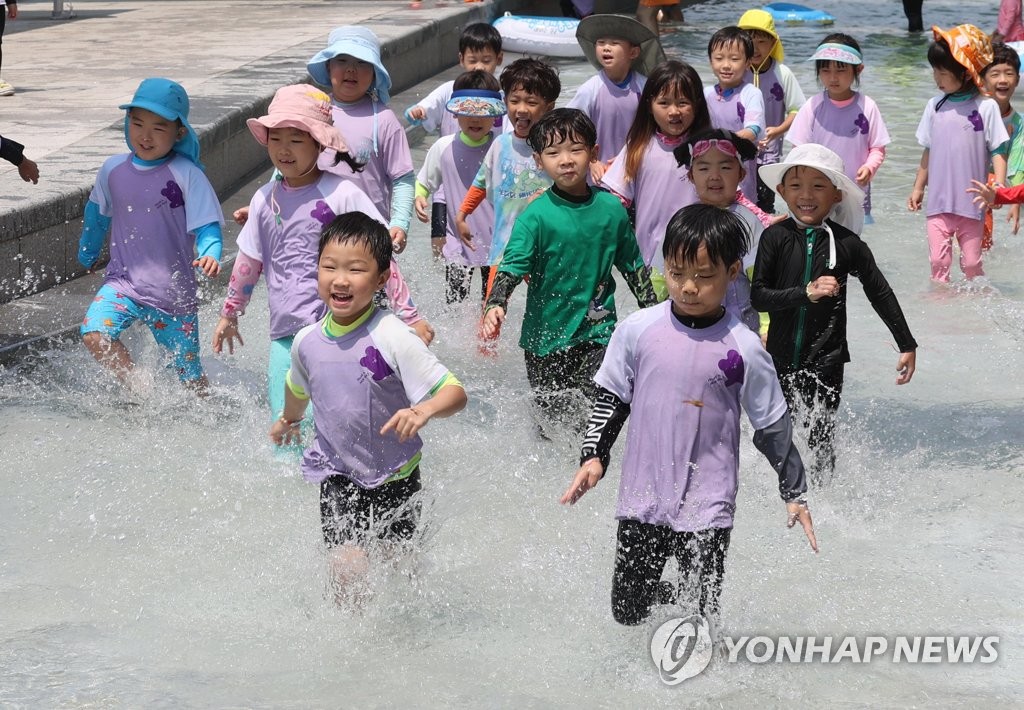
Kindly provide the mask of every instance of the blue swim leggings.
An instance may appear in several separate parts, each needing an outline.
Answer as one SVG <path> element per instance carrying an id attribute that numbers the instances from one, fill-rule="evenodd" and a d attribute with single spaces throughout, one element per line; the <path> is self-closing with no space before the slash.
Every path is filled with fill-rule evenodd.
<path id="1" fill-rule="evenodd" d="M 135 302 L 110 284 L 104 284 L 97 293 L 89 307 L 80 328 L 81 335 L 96 331 L 113 340 L 118 340 L 123 332 L 138 320 L 149 327 L 157 344 L 170 352 L 173 358 L 170 366 L 174 367 L 181 381 L 188 382 L 200 379 L 204 375 L 199 355 L 200 351 L 198 317 L 196 312 L 180 315 L 172 315 L 158 309 Z"/>

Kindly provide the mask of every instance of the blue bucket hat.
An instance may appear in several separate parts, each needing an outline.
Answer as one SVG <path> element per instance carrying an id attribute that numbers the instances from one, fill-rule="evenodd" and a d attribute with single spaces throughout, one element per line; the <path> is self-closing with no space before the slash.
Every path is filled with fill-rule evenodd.
<path id="1" fill-rule="evenodd" d="M 124 124 L 125 138 L 130 148 L 128 111 L 133 108 L 148 110 L 168 120 L 179 120 L 187 133 L 175 143 L 171 150 L 187 158 L 203 170 L 203 167 L 199 160 L 200 147 L 198 137 L 188 121 L 189 109 L 189 100 L 186 91 L 180 84 L 165 78 L 147 78 L 141 82 L 130 102 L 118 107 L 126 112 Z"/>
<path id="2" fill-rule="evenodd" d="M 390 98 L 391 79 L 381 60 L 380 43 L 376 35 L 367 28 L 355 26 L 344 26 L 333 29 L 328 38 L 328 46 L 316 54 L 307 64 L 307 70 L 315 82 L 322 86 L 331 86 L 328 63 L 334 57 L 345 54 L 370 63 L 374 69 L 374 82 L 371 87 L 371 91 L 381 103 L 387 104 Z"/>

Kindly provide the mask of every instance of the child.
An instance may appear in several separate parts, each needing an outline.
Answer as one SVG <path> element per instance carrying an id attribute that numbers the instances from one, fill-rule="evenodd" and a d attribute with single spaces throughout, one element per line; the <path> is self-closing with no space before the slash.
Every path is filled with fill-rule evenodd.
<path id="1" fill-rule="evenodd" d="M 609 465 L 610 451 L 627 416 L 631 416 L 615 515 L 619 522 L 611 596 L 613 616 L 621 624 L 636 625 L 649 616 L 653 604 L 673 602 L 677 586 L 659 581 L 669 555 L 678 559 L 680 585 L 693 572 L 698 576 L 699 614 L 716 621 L 737 496 L 741 406 L 755 430 L 753 441 L 778 474 L 780 495 L 786 503 L 789 528 L 799 520 L 814 552 L 818 551 L 811 516 L 803 495 L 806 490 L 803 465 L 792 439 L 792 424 L 772 363 L 755 336 L 726 311 L 722 304 L 729 282 L 738 276 L 747 239 L 744 223 L 734 215 L 706 205 L 691 205 L 680 210 L 668 225 L 663 250 L 670 301 L 632 314 L 615 330 L 595 382 L 599 392 L 583 440 L 579 468 L 560 502 L 572 505 L 601 479 Z"/>
<path id="2" fill-rule="evenodd" d="M 345 138 L 356 159 L 363 166 L 360 171 L 345 163 L 335 165 L 329 155 L 321 158 L 321 167 L 355 181 L 374 202 L 378 211 L 390 220 L 390 229 L 397 253 L 404 251 L 413 208 L 415 179 L 410 147 L 404 129 L 393 111 L 387 108 L 391 79 L 381 60 L 379 40 L 373 32 L 363 27 L 344 26 L 334 29 L 329 35 L 327 47 L 315 55 L 307 64 L 307 70 L 317 84 L 331 87 L 334 124 Z"/>
<path id="3" fill-rule="evenodd" d="M 580 21 L 576 33 L 577 40 L 590 63 L 598 70 L 598 74 L 581 85 L 567 106 L 581 110 L 593 121 L 597 128 L 599 150 L 597 160 L 591 168 L 591 179 L 596 185 L 609 165 L 625 144 L 627 135 L 633 121 L 647 76 L 657 64 L 666 59 L 657 35 L 636 20 L 619 15 L 603 14 L 590 16 Z"/>
<path id="4" fill-rule="evenodd" d="M 764 115 L 764 101 L 759 90 L 744 80 L 744 75 L 754 55 L 753 44 L 749 34 L 738 27 L 732 26 L 718 30 L 708 43 L 708 53 L 712 71 L 718 80 L 716 84 L 704 88 L 713 127 L 731 131 L 756 145 L 765 132 Z M 746 175 L 741 183 L 741 190 L 752 203 L 757 201 L 756 163 L 752 158 L 744 166 Z"/>
<path id="5" fill-rule="evenodd" d="M 590 188 L 587 180 L 589 163 L 596 151 L 596 127 L 580 110 L 564 108 L 549 112 L 531 129 L 530 142 L 537 163 L 555 184 L 527 206 L 516 222 L 486 306 L 483 327 L 484 337 L 494 337 L 505 318 L 508 301 L 514 288 L 526 275 L 530 278 L 520 344 L 525 352 L 527 376 L 539 409 L 550 416 L 561 418 L 570 413 L 563 392 L 578 388 L 593 401 L 593 379 L 616 321 L 612 267 L 618 268 L 641 307 L 656 302 L 625 208 L 612 194 Z"/>
<path id="6" fill-rule="evenodd" d="M 460 240 L 472 251 L 476 250 L 473 233 L 466 220 L 487 197 L 494 209 L 494 223 L 487 263 L 493 265 L 499 263 L 515 221 L 531 198 L 551 186 L 551 180 L 534 159 L 532 150 L 527 141 L 532 128 L 543 115 L 552 109 L 562 87 L 555 69 L 539 60 L 523 57 L 503 69 L 500 79 L 512 132 L 500 135 L 492 144 L 456 214 L 456 227 Z"/>
<path id="7" fill-rule="evenodd" d="M 724 302 L 726 309 L 745 325 L 765 338 L 768 330 L 767 314 L 758 314 L 750 305 L 750 284 L 760 236 L 767 223 L 761 219 L 765 216 L 753 203 L 739 199 L 743 195 L 737 189 L 744 176 L 744 165 L 757 151 L 753 144 L 731 132 L 718 129 L 711 130 L 695 133 L 677 149 L 676 154 L 681 166 L 686 166 L 688 178 L 694 186 L 699 202 L 729 211 L 739 217 L 746 227 L 749 245 L 744 254 L 742 268 L 736 279 L 730 282 Z"/>
<path id="8" fill-rule="evenodd" d="M 270 353 L 268 363 L 268 393 L 272 416 L 277 417 L 284 406 L 282 382 L 289 366 L 292 341 L 298 330 L 322 318 L 326 308 L 316 292 L 317 241 L 322 228 L 342 212 L 360 211 L 385 223 L 369 197 L 353 182 L 335 174 L 324 172 L 317 164 L 322 151 L 329 148 L 336 159 L 358 167 L 337 130 L 332 125 L 329 96 L 312 85 L 300 84 L 283 87 L 276 92 L 266 115 L 246 122 L 256 141 L 265 146 L 278 175 L 255 194 L 250 203 L 250 216 L 237 239 L 239 249 L 219 322 L 211 345 L 218 354 L 226 343 L 233 354 L 235 338 L 242 345 L 238 324 L 262 271 L 266 270 L 270 319 Z M 428 343 L 433 332 L 416 311 L 396 264 L 391 264 L 386 288 L 396 313 Z"/>
<path id="9" fill-rule="evenodd" d="M 927 229 L 932 281 L 948 284 L 952 253 L 951 240 L 956 237 L 960 247 L 960 269 L 968 280 L 984 275 L 982 260 L 983 215 L 966 191 L 972 180 L 984 181 L 988 174 L 988 164 L 991 157 L 996 183 L 1001 185 L 1005 182 L 1007 167 L 1005 152 L 1008 137 L 997 102 L 978 93 L 983 84 L 981 70 L 992 62 L 992 50 L 988 37 L 973 25 L 961 25 L 945 31 L 933 27 L 935 41 L 928 48 L 928 59 L 933 68 L 934 79 L 943 96 L 930 98 L 917 129 L 917 140 L 924 149 L 908 205 L 911 211 L 921 210 L 926 184 L 929 188 L 927 211 Z"/>
<path id="10" fill-rule="evenodd" d="M 891 140 L 875 101 L 852 88 L 859 85 L 859 78 L 864 66 L 859 44 L 851 36 L 836 32 L 826 37 L 809 60 L 815 61 L 816 77 L 826 90 L 822 93 L 812 97 L 798 112 L 786 136 L 787 140 L 795 146 L 811 143 L 822 145 L 839 154 L 850 176 L 865 193 L 864 209 L 866 222 L 871 224 L 870 182 L 885 158 L 885 147 Z"/>
<path id="11" fill-rule="evenodd" d="M 743 80 L 760 89 L 764 104 L 766 129 L 758 144 L 757 166 L 776 163 L 781 158 L 783 137 L 793 122 L 799 109 L 805 102 L 805 97 L 792 71 L 782 61 L 784 57 L 784 48 L 776 31 L 773 16 L 764 10 L 755 9 L 744 12 L 737 25 L 749 33 L 753 46 L 753 55 Z M 775 213 L 774 190 L 757 178 L 757 207 L 767 213 Z"/>
<path id="12" fill-rule="evenodd" d="M 667 297 L 661 269 L 661 245 L 667 223 L 678 208 L 696 202 L 697 196 L 685 171 L 676 161 L 673 152 L 690 134 L 707 130 L 711 125 L 700 77 L 690 65 L 674 60 L 657 65 L 644 87 L 636 115 L 625 144 L 602 179 L 602 185 L 617 195 L 627 208 L 633 205 L 635 212 L 636 236 L 645 265 L 652 268 L 650 278 L 660 301 Z"/>
<path id="13" fill-rule="evenodd" d="M 374 540 L 396 545 L 407 544 L 415 533 L 420 506 L 412 497 L 420 488 L 421 438 L 416 434 L 431 418 L 451 416 L 464 408 L 467 400 L 463 387 L 412 332 L 394 316 L 374 308 L 374 296 L 387 280 L 393 251 L 388 230 L 375 219 L 358 211 L 339 215 L 326 225 L 319 243 L 317 291 L 328 311 L 322 319 L 303 328 L 295 337 L 284 390 L 285 408 L 270 429 L 270 438 L 279 445 L 299 441 L 299 426 L 309 401 L 316 413 L 315 438 L 301 461 L 304 479 L 320 485 L 320 507 L 324 540 L 331 550 L 331 575 L 338 601 L 356 600 L 370 564 L 368 549 Z"/>
<path id="14" fill-rule="evenodd" d="M 506 113 L 498 82 L 491 74 L 481 70 L 463 73 L 456 81 L 446 109 L 458 120 L 459 134 L 442 137 L 431 146 L 417 180 L 416 214 L 422 222 L 432 221 L 427 213 L 427 197 L 446 186 L 452 195 L 463 195 L 468 191 L 494 139 L 493 128 L 495 119 Z M 471 249 L 459 239 L 455 231 L 456 205 L 448 204 L 452 219 L 445 219 L 445 224 L 450 225 L 444 250 L 446 281 L 446 304 L 461 302 L 467 297 L 474 268 L 481 268 L 482 300 L 485 296 L 489 270 L 487 261 L 494 221 L 493 209 L 485 202 L 468 219 L 477 241 L 477 249 Z"/>
<path id="15" fill-rule="evenodd" d="M 850 359 L 846 335 L 846 286 L 849 275 L 858 277 L 872 306 L 892 333 L 899 350 L 897 385 L 909 383 L 916 369 L 916 344 L 893 291 L 876 264 L 870 249 L 856 234 L 863 224 L 863 194 L 846 172 L 839 156 L 823 146 L 808 143 L 792 150 L 782 163 L 760 167 L 761 178 L 775 188 L 791 210 L 791 216 L 763 231 L 755 264 L 751 298 L 754 308 L 771 314 L 767 345 L 791 410 L 800 402 L 812 412 L 809 444 L 815 457 L 811 480 L 825 480 L 834 470 L 835 417 L 842 391 L 844 366 Z"/>
<path id="16" fill-rule="evenodd" d="M 86 206 L 77 259 L 90 270 L 99 257 L 107 232 L 111 233 L 110 256 L 103 283 L 86 314 L 80 330 L 87 350 L 124 384 L 131 385 L 134 362 L 120 338 L 121 333 L 138 320 L 148 325 L 157 343 L 171 353 L 180 381 L 202 393 L 208 384 L 199 359 L 198 308 L 195 266 L 212 278 L 220 272 L 223 216 L 217 196 L 199 161 L 199 141 L 188 121 L 189 99 L 183 87 L 169 79 L 153 78 L 142 80 L 131 101 L 118 107 L 125 111 L 124 133 L 131 152 L 107 158 L 100 170 Z"/>
<path id="17" fill-rule="evenodd" d="M 493 75 L 503 59 L 501 34 L 489 23 L 473 23 L 465 27 L 459 38 L 458 63 L 465 72 L 481 70 Z M 448 81 L 439 86 L 422 100 L 405 112 L 406 119 L 413 125 L 420 125 L 428 133 L 438 132 L 441 137 L 457 134 L 459 128 L 455 115 L 445 110 L 452 93 L 454 82 Z M 443 189 L 434 193 L 430 220 L 432 248 L 435 258 L 441 258 L 448 234 L 448 213 Z"/>
<path id="18" fill-rule="evenodd" d="M 1000 109 L 1002 119 L 1010 140 L 1007 152 L 1007 167 L 1006 184 L 1011 187 L 1024 183 L 1024 119 L 1015 111 L 1010 103 L 1019 82 L 1020 57 L 1016 51 L 1004 44 L 993 44 L 993 60 L 982 72 L 986 93 L 996 101 Z M 992 247 L 993 217 L 991 209 L 985 209 L 982 250 L 987 251 Z M 1020 204 L 1014 204 L 1007 216 L 1007 221 L 1012 223 L 1012 230 L 1015 235 L 1019 228 Z"/>

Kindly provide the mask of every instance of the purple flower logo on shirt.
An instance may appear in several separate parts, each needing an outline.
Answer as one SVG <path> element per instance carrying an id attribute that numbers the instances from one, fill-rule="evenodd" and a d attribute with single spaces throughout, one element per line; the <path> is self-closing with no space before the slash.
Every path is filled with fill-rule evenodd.
<path id="1" fill-rule="evenodd" d="M 972 125 L 975 132 L 982 132 L 984 127 L 982 118 L 978 110 L 974 110 L 971 114 L 968 115 L 968 120 Z"/>
<path id="2" fill-rule="evenodd" d="M 325 226 L 334 219 L 336 215 L 330 207 L 322 200 L 318 200 L 315 205 L 314 209 L 311 211 L 310 216 L 318 220 L 322 226 Z"/>
<path id="3" fill-rule="evenodd" d="M 734 350 L 729 350 L 726 357 L 718 362 L 718 366 L 725 376 L 725 385 L 737 384 L 743 382 L 744 370 L 744 363 L 740 354 Z"/>
<path id="4" fill-rule="evenodd" d="M 864 114 L 860 113 L 855 120 L 853 124 L 858 127 L 860 134 L 865 135 L 869 132 L 869 124 L 868 120 Z"/>
<path id="5" fill-rule="evenodd" d="M 170 208 L 172 209 L 184 206 L 184 202 L 183 193 L 179 185 L 175 181 L 171 180 L 166 183 L 166 187 L 161 192 L 162 195 L 168 199 Z"/>
<path id="6" fill-rule="evenodd" d="M 779 83 L 775 82 L 770 90 L 770 94 L 775 100 L 780 102 L 784 100 L 784 93 L 783 89 Z"/>
<path id="7" fill-rule="evenodd" d="M 371 372 L 374 381 L 380 381 L 393 374 L 393 370 L 383 357 L 379 350 L 372 346 L 368 346 L 365 350 L 365 356 L 359 360 L 360 364 Z"/>
<path id="8" fill-rule="evenodd" d="M 745 120 L 745 108 L 742 103 L 737 103 L 737 113 L 739 120 L 742 124 Z"/>

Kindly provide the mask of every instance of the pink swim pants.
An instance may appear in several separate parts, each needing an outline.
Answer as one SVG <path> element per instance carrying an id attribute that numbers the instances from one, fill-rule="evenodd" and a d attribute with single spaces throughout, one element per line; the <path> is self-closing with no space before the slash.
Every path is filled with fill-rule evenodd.
<path id="1" fill-rule="evenodd" d="M 936 281 L 948 282 L 950 278 L 950 268 L 952 261 L 952 241 L 955 235 L 960 247 L 960 268 L 966 278 L 970 279 L 984 275 L 982 259 L 983 221 L 951 213 L 942 213 L 927 217 L 927 231 L 931 269 L 931 278 Z"/>

